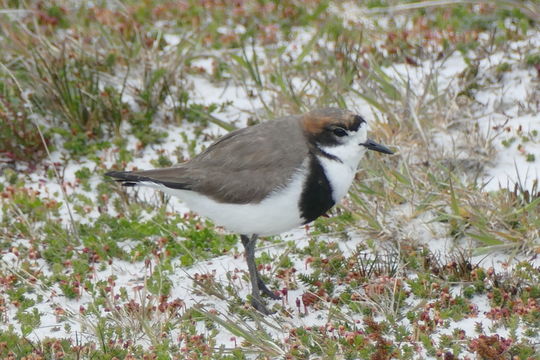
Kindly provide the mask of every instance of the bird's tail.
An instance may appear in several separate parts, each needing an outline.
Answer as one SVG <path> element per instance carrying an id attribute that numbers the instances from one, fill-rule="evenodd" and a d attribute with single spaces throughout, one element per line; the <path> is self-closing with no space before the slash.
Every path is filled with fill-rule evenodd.
<path id="1" fill-rule="evenodd" d="M 127 187 L 132 187 L 138 185 L 144 185 L 154 187 L 164 186 L 168 188 L 186 190 L 191 190 L 191 185 L 188 183 L 168 176 L 168 173 L 175 170 L 171 168 L 169 169 L 158 169 L 152 170 L 131 172 L 115 171 L 110 171 L 104 174 L 111 177 L 116 181 Z"/>
<path id="2" fill-rule="evenodd" d="M 142 182 L 155 182 L 155 180 L 149 177 L 145 176 L 138 175 L 131 172 L 114 171 L 110 171 L 104 174 L 115 179 L 114 180 L 122 184 L 123 186 L 132 187 Z"/>

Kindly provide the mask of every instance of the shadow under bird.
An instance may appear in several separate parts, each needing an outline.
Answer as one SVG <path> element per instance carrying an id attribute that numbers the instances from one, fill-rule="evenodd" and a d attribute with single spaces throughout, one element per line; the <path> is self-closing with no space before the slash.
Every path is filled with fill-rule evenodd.
<path id="1" fill-rule="evenodd" d="M 281 298 L 269 289 L 262 280 L 255 263 L 255 245 L 258 237 L 279 234 L 312 221 L 324 214 L 344 197 L 353 181 L 360 160 L 368 149 L 387 154 L 393 154 L 392 150 L 367 138 L 367 124 L 363 118 L 347 110 L 335 108 L 323 108 L 300 115 L 288 116 L 231 132 L 218 140 L 193 159 L 170 168 L 127 172 L 111 171 L 105 174 L 128 186 L 148 186 L 178 197 L 191 209 L 201 215 L 210 218 L 214 223 L 239 234 L 245 250 L 252 290 L 251 305 L 264 314 L 270 314 L 262 299 L 261 293 L 275 300 Z"/>

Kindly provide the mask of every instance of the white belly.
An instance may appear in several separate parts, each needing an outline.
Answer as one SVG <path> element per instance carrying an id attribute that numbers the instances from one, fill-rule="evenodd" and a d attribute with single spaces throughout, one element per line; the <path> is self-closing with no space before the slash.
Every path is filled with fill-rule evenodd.
<path id="1" fill-rule="evenodd" d="M 180 198 L 190 209 L 199 214 L 210 219 L 217 225 L 222 226 L 233 232 L 247 235 L 256 234 L 264 236 L 280 234 L 303 224 L 299 209 L 299 200 L 305 177 L 304 172 L 298 172 L 288 186 L 273 193 L 258 204 L 229 204 L 217 202 L 208 197 L 192 191 L 172 189 L 167 187 L 151 183 L 142 183 L 140 184 L 153 187 Z"/>

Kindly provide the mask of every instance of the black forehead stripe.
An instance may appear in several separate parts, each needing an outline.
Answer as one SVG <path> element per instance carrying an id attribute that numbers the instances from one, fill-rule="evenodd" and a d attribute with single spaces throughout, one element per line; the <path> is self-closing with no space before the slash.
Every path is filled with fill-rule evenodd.
<path id="1" fill-rule="evenodd" d="M 366 122 L 361 116 L 357 115 L 355 115 L 352 123 L 349 127 L 349 130 L 356 131 L 360 128 L 361 124 L 366 123 Z"/>

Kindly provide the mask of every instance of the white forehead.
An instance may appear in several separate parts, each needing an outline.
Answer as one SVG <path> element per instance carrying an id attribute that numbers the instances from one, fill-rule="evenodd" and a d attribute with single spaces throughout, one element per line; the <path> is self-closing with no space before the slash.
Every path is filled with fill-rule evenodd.
<path id="1" fill-rule="evenodd" d="M 368 124 L 366 123 L 362 123 L 358 129 L 357 131 L 349 131 L 349 138 L 347 142 L 352 142 L 363 143 L 368 137 Z"/>

